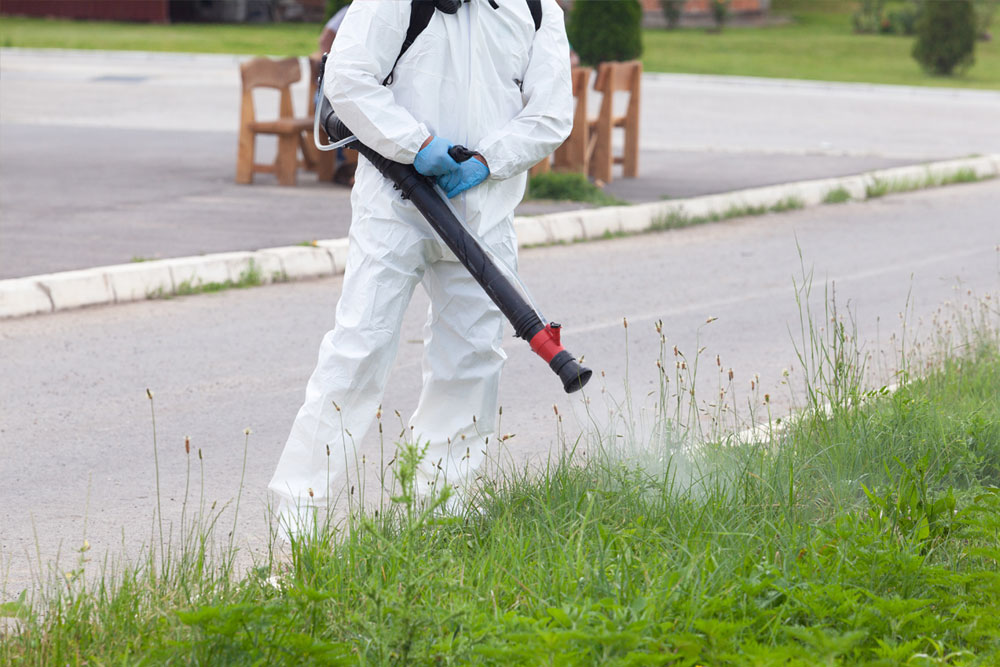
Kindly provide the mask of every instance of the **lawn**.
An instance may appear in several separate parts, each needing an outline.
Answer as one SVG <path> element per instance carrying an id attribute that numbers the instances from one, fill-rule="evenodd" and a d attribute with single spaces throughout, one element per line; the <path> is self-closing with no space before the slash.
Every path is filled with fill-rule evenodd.
<path id="1" fill-rule="evenodd" d="M 643 63 L 647 71 L 771 77 L 896 84 L 1000 89 L 1000 40 L 977 43 L 976 64 L 965 74 L 951 78 L 926 76 L 910 56 L 912 37 L 852 34 L 850 15 L 855 3 L 838 0 L 780 0 L 774 3 L 773 14 L 791 16 L 792 23 L 762 28 L 731 27 L 716 35 L 700 29 L 645 30 Z M 308 54 L 315 51 L 319 25 L 296 23 L 257 25 L 184 24 L 162 25 L 67 21 L 0 17 L 0 45 L 14 47 L 173 51 L 283 56 Z"/>
<path id="2" fill-rule="evenodd" d="M 662 343 L 659 412 L 649 442 L 590 434 L 567 456 L 537 474 L 508 473 L 483 484 L 477 512 L 451 519 L 411 503 L 412 473 L 419 452 L 406 445 L 389 469 L 396 479 L 393 505 L 294 543 L 290 563 L 262 562 L 246 576 L 234 576 L 229 559 L 205 561 L 206 545 L 195 535 L 163 563 L 151 557 L 86 584 L 81 570 L 54 584 L 44 597 L 0 604 L 0 614 L 18 619 L 17 631 L 0 629 L 0 662 L 7 664 L 157 664 L 171 660 L 194 664 L 797 665 L 838 664 L 995 665 L 1000 658 L 1000 362 L 996 302 L 984 301 L 947 323 L 894 377 L 901 388 L 863 390 L 863 363 L 844 318 L 829 310 L 813 325 L 805 318 L 799 343 L 810 410 L 789 426 L 762 437 L 702 439 L 695 448 L 678 448 L 678 438 L 694 429 L 687 392 L 696 363 Z M 768 418 L 766 395 L 758 417 Z"/>
<path id="3" fill-rule="evenodd" d="M 859 35 L 852 32 L 850 12 L 843 10 L 852 3 L 799 2 L 776 3 L 775 14 L 785 14 L 792 17 L 792 23 L 762 28 L 730 28 L 717 35 L 699 29 L 665 30 L 647 30 L 644 35 L 643 63 L 647 71 L 750 76 L 926 86 L 940 86 L 1000 89 L 1000 40 L 976 43 L 976 64 L 965 73 L 954 77 L 936 77 L 925 74 L 910 55 L 914 38 L 894 35 Z"/>

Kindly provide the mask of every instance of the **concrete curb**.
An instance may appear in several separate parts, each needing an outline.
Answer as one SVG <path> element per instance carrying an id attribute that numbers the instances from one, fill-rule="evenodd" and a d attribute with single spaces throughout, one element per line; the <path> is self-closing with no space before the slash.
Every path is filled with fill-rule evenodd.
<path id="1" fill-rule="evenodd" d="M 295 246 L 159 260 L 70 271 L 0 281 L 0 319 L 58 311 L 87 306 L 127 302 L 185 293 L 209 283 L 237 282 L 256 271 L 263 283 L 338 275 L 344 272 L 347 256 L 348 238 L 318 241 L 315 246 Z M 714 219 L 746 208 L 767 209 L 795 199 L 796 205 L 811 206 L 820 205 L 832 190 L 845 189 L 853 199 L 865 199 L 868 188 L 884 184 L 893 189 L 914 189 L 929 181 L 950 178 L 963 171 L 972 171 L 979 178 L 1000 177 L 1000 154 L 867 172 L 863 174 L 749 189 L 722 194 L 628 206 L 577 210 L 531 217 L 517 217 L 513 223 L 521 246 L 560 243 L 603 238 L 609 235 L 638 233 L 659 228 L 669 219 Z"/>

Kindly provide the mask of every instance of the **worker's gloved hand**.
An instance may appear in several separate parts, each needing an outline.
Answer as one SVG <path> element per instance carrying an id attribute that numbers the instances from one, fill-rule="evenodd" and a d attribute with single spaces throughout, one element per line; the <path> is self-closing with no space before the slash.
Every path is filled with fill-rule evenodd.
<path id="1" fill-rule="evenodd" d="M 490 172 L 488 167 L 476 157 L 460 162 L 458 169 L 452 172 L 437 177 L 437 183 L 445 192 L 448 198 L 452 198 L 465 191 L 479 184 L 487 178 Z"/>
<path id="2" fill-rule="evenodd" d="M 453 145 L 439 137 L 431 137 L 430 141 L 424 145 L 416 155 L 414 162 L 414 168 L 421 174 L 428 176 L 439 176 L 453 172 L 459 168 L 459 164 L 449 155 L 448 151 Z"/>

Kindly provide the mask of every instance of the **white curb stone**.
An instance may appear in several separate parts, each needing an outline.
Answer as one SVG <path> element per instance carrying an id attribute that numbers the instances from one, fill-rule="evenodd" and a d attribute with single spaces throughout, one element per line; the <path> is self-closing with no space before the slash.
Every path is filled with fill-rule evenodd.
<path id="1" fill-rule="evenodd" d="M 316 242 L 318 246 L 325 249 L 330 255 L 332 262 L 334 276 L 335 275 L 344 273 L 347 261 L 349 242 L 347 237 Z"/>
<path id="2" fill-rule="evenodd" d="M 100 304 L 115 303 L 114 294 L 103 271 L 98 272 L 90 269 L 85 269 L 44 275 L 34 278 L 40 287 L 48 293 L 52 303 L 52 310 L 56 311 Z"/>
<path id="3" fill-rule="evenodd" d="M 36 278 L 19 278 L 0 281 L 0 318 L 28 315 L 52 311 L 53 307 L 52 302 L 47 294 L 38 283 Z"/>
<path id="4" fill-rule="evenodd" d="M 347 262 L 348 238 L 318 241 L 315 245 L 270 248 L 254 252 L 233 252 L 103 267 L 21 278 L 0 280 L 0 318 L 14 317 L 100 304 L 119 303 L 175 293 L 183 283 L 193 288 L 210 283 L 236 282 L 254 265 L 265 283 L 280 279 L 312 278 L 342 274 Z M 964 170 L 971 170 L 979 179 L 1000 176 L 1000 154 L 880 170 L 858 175 L 755 188 L 735 192 L 636 205 L 586 209 L 529 217 L 515 217 L 514 226 L 520 245 L 524 246 L 602 238 L 606 234 L 646 232 L 672 217 L 711 218 L 744 207 L 770 207 L 793 198 L 805 206 L 821 205 L 832 190 L 844 189 L 855 200 L 865 200 L 868 188 L 879 184 L 907 188 L 949 178 Z"/>
<path id="5" fill-rule="evenodd" d="M 172 294 L 174 290 L 170 268 L 165 259 L 153 261 L 105 267 L 104 273 L 118 303 L 144 299 L 156 296 Z"/>
<path id="6" fill-rule="evenodd" d="M 280 263 L 282 275 L 288 279 L 309 278 L 334 274 L 334 269 L 330 253 L 325 249 L 311 246 L 272 247 L 261 251 L 257 254 L 276 258 Z"/>

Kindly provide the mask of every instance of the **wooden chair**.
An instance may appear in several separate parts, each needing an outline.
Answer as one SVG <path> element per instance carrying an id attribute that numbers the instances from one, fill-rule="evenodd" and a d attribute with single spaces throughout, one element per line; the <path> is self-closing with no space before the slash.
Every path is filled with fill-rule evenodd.
<path id="1" fill-rule="evenodd" d="M 298 58 L 275 60 L 264 58 L 255 58 L 241 65 L 242 89 L 241 116 L 237 163 L 236 183 L 252 183 L 254 173 L 275 173 L 280 185 L 296 185 L 299 152 L 304 132 L 312 133 L 312 118 L 294 118 L 290 86 L 302 77 Z M 274 120 L 264 121 L 257 120 L 252 91 L 257 88 L 271 88 L 279 91 L 280 97 L 278 117 Z M 255 141 L 258 134 L 276 135 L 278 139 L 277 155 L 274 164 L 255 163 Z"/>
<path id="2" fill-rule="evenodd" d="M 600 112 L 597 118 L 589 123 L 590 136 L 588 140 L 589 172 L 594 179 L 607 183 L 612 181 L 612 169 L 614 164 L 622 164 L 625 178 L 637 177 L 638 157 L 640 91 L 642 66 L 640 61 L 602 63 L 599 67 L 594 88 L 603 94 Z M 623 128 L 625 132 L 624 155 L 615 157 L 612 153 L 612 132 L 613 128 Z M 629 97 L 625 116 L 614 116 L 614 96 L 616 92 L 627 92 Z"/>
<path id="3" fill-rule="evenodd" d="M 558 171 L 572 171 L 588 174 L 588 149 L 589 124 L 588 115 L 588 91 L 591 75 L 594 69 L 587 67 L 573 67 L 572 73 L 573 94 L 576 100 L 572 131 L 566 141 L 555 151 L 553 161 L 553 168 Z"/>

